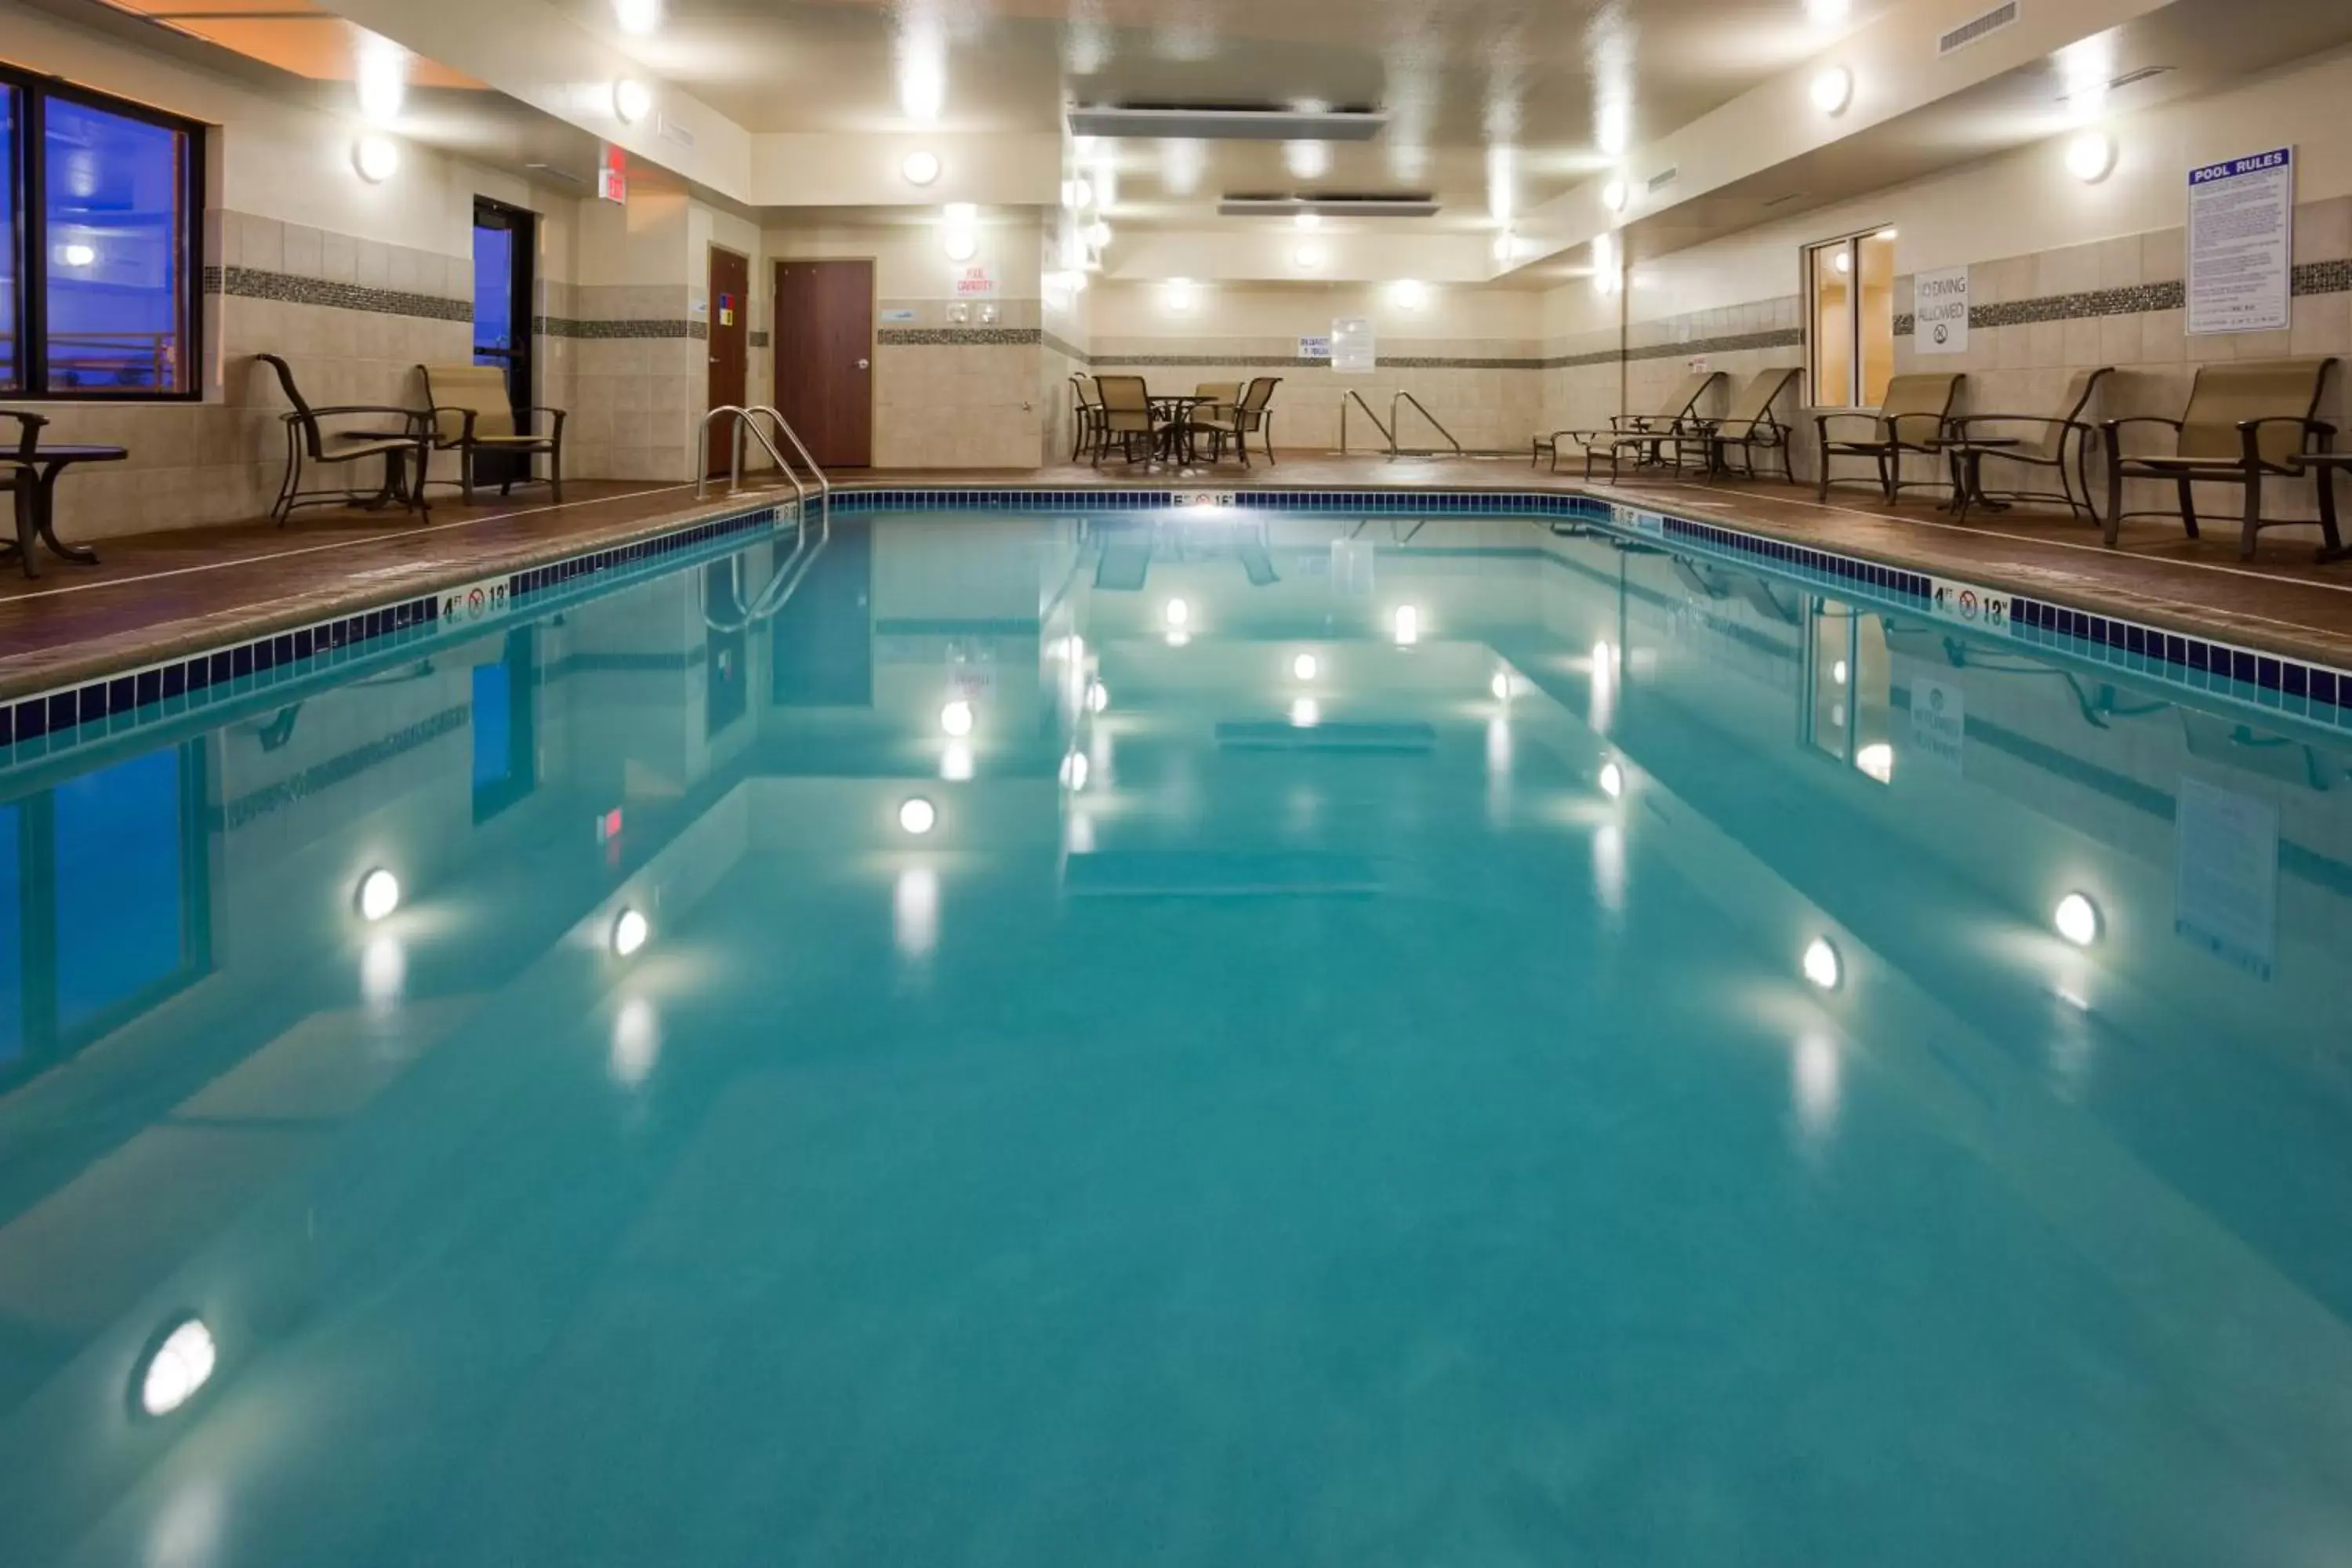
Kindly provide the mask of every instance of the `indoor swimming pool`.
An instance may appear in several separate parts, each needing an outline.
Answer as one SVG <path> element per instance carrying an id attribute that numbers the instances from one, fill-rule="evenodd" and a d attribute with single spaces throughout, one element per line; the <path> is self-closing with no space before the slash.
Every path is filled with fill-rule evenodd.
<path id="1" fill-rule="evenodd" d="M 2352 1550 L 2352 736 L 2314 673 L 2165 662 L 2141 633 L 1825 560 L 1769 559 L 1719 530 L 1621 515 L 1357 506 L 1026 510 L 1014 496 L 961 511 L 845 507 L 823 542 L 761 520 L 296 643 L 198 703 L 168 670 L 0 757 L 0 1555 L 26 1565 L 992 1564 L 2324 1564 Z"/>

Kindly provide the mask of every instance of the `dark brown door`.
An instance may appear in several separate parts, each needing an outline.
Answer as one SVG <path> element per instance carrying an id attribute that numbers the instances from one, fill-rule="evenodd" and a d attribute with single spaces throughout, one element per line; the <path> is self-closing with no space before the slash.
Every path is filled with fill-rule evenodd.
<path id="1" fill-rule="evenodd" d="M 861 468 L 871 465 L 874 264 L 869 260 L 779 263 L 777 267 L 774 330 L 776 405 L 825 468 Z"/>
<path id="2" fill-rule="evenodd" d="M 708 309 L 708 408 L 743 405 L 747 398 L 749 258 L 713 246 L 709 251 Z M 730 471 L 735 422 L 722 419 L 709 426 L 705 471 L 716 475 Z"/>

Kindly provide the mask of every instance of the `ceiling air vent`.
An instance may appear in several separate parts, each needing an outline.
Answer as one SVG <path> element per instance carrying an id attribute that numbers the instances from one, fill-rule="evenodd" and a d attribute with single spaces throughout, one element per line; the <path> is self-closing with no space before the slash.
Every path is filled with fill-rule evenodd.
<path id="1" fill-rule="evenodd" d="M 658 118 L 658 132 L 662 138 L 691 150 L 696 146 L 696 137 L 691 129 L 665 114 Z"/>
<path id="2" fill-rule="evenodd" d="M 1951 55 L 1996 32 L 2015 25 L 2021 19 L 2019 0 L 2009 0 L 2004 4 L 1939 35 L 1936 54 L 1940 58 Z"/>
<path id="3" fill-rule="evenodd" d="M 1220 216 L 1289 216 L 1309 212 L 1327 217 L 1429 217 L 1440 211 L 1439 204 L 1427 193 L 1371 193 L 1305 195 L 1234 194 L 1221 197 L 1217 210 Z"/>
<path id="4" fill-rule="evenodd" d="M 1646 191 L 1652 195 L 1661 191 L 1673 183 L 1678 176 L 1678 166 L 1668 168 L 1649 177 L 1646 183 Z"/>
<path id="5" fill-rule="evenodd" d="M 1067 117 L 1072 134 L 1112 138 L 1359 142 L 1373 139 L 1384 129 L 1389 118 L 1385 110 L 1355 109 L 1306 110 L 1267 107 L 1138 106 L 1072 107 Z"/>
<path id="6" fill-rule="evenodd" d="M 1807 198 L 1811 193 L 1799 191 L 1789 193 L 1765 200 L 1761 205 L 1762 208 L 1768 210 L 1792 202 Z"/>

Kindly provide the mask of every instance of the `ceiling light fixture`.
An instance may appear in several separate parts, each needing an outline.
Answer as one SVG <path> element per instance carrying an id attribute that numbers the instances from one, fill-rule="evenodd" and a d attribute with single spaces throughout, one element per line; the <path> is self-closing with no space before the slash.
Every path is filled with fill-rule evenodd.
<path id="1" fill-rule="evenodd" d="M 900 171 L 903 178 L 909 184 L 918 186 L 928 186 L 938 179 L 941 172 L 941 163 L 936 154 L 927 151 L 918 151 L 908 155 L 902 163 Z"/>
<path id="2" fill-rule="evenodd" d="M 1818 26 L 1831 26 L 1846 20 L 1851 9 L 1851 0 L 1805 0 L 1804 8 L 1808 20 Z"/>
<path id="3" fill-rule="evenodd" d="M 631 78 L 622 78 L 614 82 L 612 89 L 612 107 L 616 118 L 625 124 L 633 124 L 643 119 L 652 109 L 652 95 L 650 89 L 642 82 Z"/>
<path id="4" fill-rule="evenodd" d="M 360 138 L 353 148 L 354 166 L 362 178 L 371 184 L 381 184 L 391 178 L 397 171 L 400 160 L 398 145 L 391 139 L 381 134 L 370 133 Z"/>
<path id="5" fill-rule="evenodd" d="M 1835 116 L 1843 112 L 1851 101 L 1854 82 L 1853 72 L 1843 65 L 1832 65 L 1815 73 L 1809 85 L 1809 95 L 1813 107 L 1823 115 Z"/>
<path id="6" fill-rule="evenodd" d="M 2079 891 L 2073 891 L 2064 895 L 2056 906 L 2053 914 L 2053 922 L 2058 932 L 2063 939 L 2076 946 L 2087 947 L 2096 941 L 2101 933 L 2103 922 L 2097 907 L 2088 896 Z"/>
<path id="7" fill-rule="evenodd" d="M 617 915 L 611 929 L 610 944 L 613 952 L 617 957 L 628 958 L 642 949 L 650 936 L 650 926 L 646 916 L 634 908 L 624 908 Z"/>
<path id="8" fill-rule="evenodd" d="M 649 35 L 659 28 L 663 13 L 662 0 L 614 0 L 614 11 L 617 23 L 624 32 L 635 36 Z"/>
<path id="9" fill-rule="evenodd" d="M 355 68 L 355 85 L 361 115 L 373 124 L 389 125 L 397 120 L 404 105 L 408 69 L 406 51 L 389 40 L 369 33 L 361 39 Z"/>
<path id="10" fill-rule="evenodd" d="M 2064 163 L 2069 174 L 2086 184 L 2095 184 L 2104 179 L 2115 166 L 2117 148 L 2115 138 L 2104 130 L 2095 129 L 2080 132 L 2069 141 L 2064 153 Z"/>
<path id="11" fill-rule="evenodd" d="M 362 919 L 372 923 L 382 921 L 396 910 L 400 903 L 402 889 L 397 877 L 387 868 L 376 868 L 364 874 L 357 887 L 356 906 Z"/>

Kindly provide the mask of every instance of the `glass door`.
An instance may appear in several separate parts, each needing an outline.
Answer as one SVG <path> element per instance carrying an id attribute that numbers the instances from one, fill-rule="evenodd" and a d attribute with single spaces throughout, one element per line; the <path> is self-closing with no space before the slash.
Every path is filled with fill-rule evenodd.
<path id="1" fill-rule="evenodd" d="M 473 234 L 475 363 L 503 368 L 519 432 L 531 430 L 528 410 L 534 402 L 532 344 L 536 215 L 482 197 L 476 197 Z M 474 483 L 498 485 L 528 479 L 530 459 L 526 454 L 484 451 L 473 454 Z"/>

